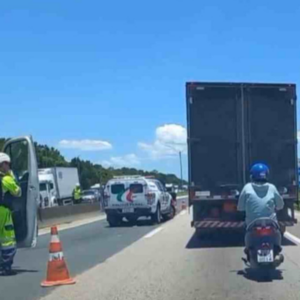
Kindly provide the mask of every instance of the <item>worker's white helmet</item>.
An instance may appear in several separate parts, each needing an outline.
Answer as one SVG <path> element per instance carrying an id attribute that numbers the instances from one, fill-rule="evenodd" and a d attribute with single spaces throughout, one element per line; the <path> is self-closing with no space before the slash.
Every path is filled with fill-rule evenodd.
<path id="1" fill-rule="evenodd" d="M 76 183 L 76 187 L 80 187 L 80 184 L 78 183 Z"/>
<path id="2" fill-rule="evenodd" d="M 0 152 L 0 164 L 4 162 L 6 162 L 10 163 L 11 161 L 9 155 L 5 154 L 7 153 Z"/>

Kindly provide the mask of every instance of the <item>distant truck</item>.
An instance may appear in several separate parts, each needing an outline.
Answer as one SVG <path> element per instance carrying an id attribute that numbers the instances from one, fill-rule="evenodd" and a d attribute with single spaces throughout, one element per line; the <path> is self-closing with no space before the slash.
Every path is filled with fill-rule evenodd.
<path id="1" fill-rule="evenodd" d="M 72 202 L 72 192 L 79 180 L 78 172 L 77 168 L 61 167 L 54 167 L 52 168 L 38 169 L 39 184 L 40 186 L 40 207 L 43 208 L 69 204 Z"/>
<path id="2" fill-rule="evenodd" d="M 227 230 L 244 230 L 244 213 L 237 212 L 237 204 L 240 191 L 249 180 L 249 171 L 252 165 L 257 162 L 265 162 L 270 168 L 270 182 L 274 183 L 285 200 L 285 208 L 277 213 L 282 233 L 285 231 L 286 226 L 291 226 L 296 222 L 294 212 L 294 204 L 298 198 L 297 138 L 296 111 L 296 86 L 292 84 L 259 84 L 237 83 L 186 83 L 189 183 L 189 205 L 193 207 L 193 217 L 192 224 L 199 236 L 209 234 L 214 231 Z"/>

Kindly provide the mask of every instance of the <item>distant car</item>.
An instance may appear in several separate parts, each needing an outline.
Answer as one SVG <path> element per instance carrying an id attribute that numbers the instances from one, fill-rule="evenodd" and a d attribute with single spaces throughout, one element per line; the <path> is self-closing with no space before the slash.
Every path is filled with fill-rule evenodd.
<path id="1" fill-rule="evenodd" d="M 139 217 L 151 217 L 153 223 L 160 223 L 162 219 L 165 220 L 173 218 L 176 213 L 176 209 L 174 206 L 174 202 L 171 195 L 166 190 L 162 183 L 158 180 L 140 176 L 116 176 L 115 178 L 110 180 L 105 187 L 104 196 L 104 204 L 108 222 L 111 226 L 115 226 L 119 225 L 124 217 L 131 223 L 135 223 Z"/>
<path id="2" fill-rule="evenodd" d="M 96 200 L 97 202 L 101 201 L 102 195 L 101 194 L 101 190 L 99 188 L 95 188 L 91 187 L 90 190 L 95 192 Z"/>
<path id="3" fill-rule="evenodd" d="M 97 202 L 97 192 L 93 189 L 89 189 L 91 190 L 86 190 L 82 191 L 82 202 L 85 203 L 92 203 Z"/>

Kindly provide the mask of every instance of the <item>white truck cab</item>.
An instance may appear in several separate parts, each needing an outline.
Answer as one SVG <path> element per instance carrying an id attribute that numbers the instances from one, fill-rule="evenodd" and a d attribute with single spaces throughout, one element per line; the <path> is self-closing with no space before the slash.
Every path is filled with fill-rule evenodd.
<path id="1" fill-rule="evenodd" d="M 172 198 L 160 181 L 153 178 L 146 177 L 135 175 L 130 176 L 117 176 L 107 182 L 104 192 L 104 199 L 105 211 L 107 216 L 107 220 L 111 227 L 119 225 L 124 217 L 130 222 L 136 222 L 139 217 L 151 217 L 153 223 L 160 223 L 162 219 L 168 219 L 174 217 L 176 212 L 175 208 L 172 204 Z"/>
<path id="2" fill-rule="evenodd" d="M 50 169 L 42 169 L 38 170 L 39 183 L 40 197 L 40 207 L 43 208 L 58 206 L 57 195 L 56 191 L 55 190 L 54 178 L 53 173 L 48 171 L 49 170 L 51 171 L 51 169 Z"/>

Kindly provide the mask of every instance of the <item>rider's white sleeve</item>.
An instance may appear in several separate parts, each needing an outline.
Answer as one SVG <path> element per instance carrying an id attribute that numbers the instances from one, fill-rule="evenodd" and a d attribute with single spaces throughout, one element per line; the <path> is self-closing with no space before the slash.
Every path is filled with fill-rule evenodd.
<path id="1" fill-rule="evenodd" d="M 244 188 L 241 193 L 239 199 L 237 209 L 239 211 L 245 211 L 246 201 L 246 193 L 245 188 Z"/>

